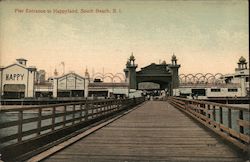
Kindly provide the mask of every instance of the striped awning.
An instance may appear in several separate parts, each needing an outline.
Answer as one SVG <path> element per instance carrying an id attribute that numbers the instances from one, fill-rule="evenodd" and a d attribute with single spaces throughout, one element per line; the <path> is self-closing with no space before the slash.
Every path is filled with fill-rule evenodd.
<path id="1" fill-rule="evenodd" d="M 4 91 L 7 92 L 25 92 L 25 85 L 23 84 L 7 84 L 5 85 L 4 86 Z"/>

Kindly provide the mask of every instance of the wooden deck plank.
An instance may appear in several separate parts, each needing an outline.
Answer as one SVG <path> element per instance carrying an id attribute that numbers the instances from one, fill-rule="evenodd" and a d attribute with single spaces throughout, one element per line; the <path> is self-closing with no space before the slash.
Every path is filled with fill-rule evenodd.
<path id="1" fill-rule="evenodd" d="M 235 151 L 216 137 L 210 132 L 176 109 L 166 102 L 162 102 L 150 101 L 142 106 L 112 123 L 95 132 L 74 144 L 44 160 L 49 162 L 66 161 L 136 161 L 243 161 Z"/>

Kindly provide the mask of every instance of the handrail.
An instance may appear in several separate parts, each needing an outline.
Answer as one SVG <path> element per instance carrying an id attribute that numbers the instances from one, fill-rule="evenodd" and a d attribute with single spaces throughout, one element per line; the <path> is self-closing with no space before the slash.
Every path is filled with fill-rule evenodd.
<path id="1" fill-rule="evenodd" d="M 229 105 L 218 103 L 213 102 L 209 101 L 195 100 L 183 98 L 173 97 L 171 97 L 179 100 L 190 102 L 188 101 L 192 101 L 196 103 L 203 104 L 208 104 L 216 106 L 221 106 L 226 108 L 230 108 L 236 110 L 244 110 L 242 111 L 248 110 L 248 112 L 250 108 L 239 107 L 231 105 Z M 170 96 L 169 99 L 171 98 Z"/>
<path id="2" fill-rule="evenodd" d="M 21 107 L 23 110 L 31 110 L 35 108 L 49 108 L 55 106 L 55 107 L 69 105 L 74 105 L 83 104 L 87 101 L 89 102 L 98 103 L 110 101 L 117 100 L 115 99 L 104 99 L 100 100 L 87 100 L 74 102 L 66 103 L 49 104 L 45 105 L 15 105 L 15 107 L 3 108 L 0 107 L 0 113 L 3 112 L 9 112 L 16 111 L 20 110 Z"/>
<path id="3" fill-rule="evenodd" d="M 0 110 L 0 117 L 4 117 L 8 114 L 11 114 L 15 116 L 15 120 L 4 121 L 0 121 L 0 132 L 2 132 L 0 138 L 0 145 L 1 143 L 0 151 L 7 146 L 19 143 L 28 140 L 39 138 L 39 136 L 48 134 L 57 130 L 63 129 L 67 127 L 71 127 L 82 122 L 86 122 L 113 113 L 120 111 L 129 107 L 134 106 L 143 102 L 145 98 L 141 97 L 140 98 L 122 99 L 93 100 L 86 100 L 83 102 L 78 102 L 59 104 L 43 105 L 27 107 L 21 107 L 17 108 L 5 109 Z M 31 117 L 26 115 L 28 113 L 32 113 Z M 33 126 L 27 126 L 27 124 L 31 124 Z M 16 127 L 15 131 L 13 129 Z M 5 133 L 5 135 L 2 134 Z"/>
<path id="4" fill-rule="evenodd" d="M 45 105 L 52 104 L 50 105 L 55 104 L 71 103 L 74 102 L 86 102 L 84 101 L 89 99 L 88 98 L 80 97 L 58 97 L 56 98 L 31 98 L 13 99 L 6 99 L 0 98 L 0 105 L 26 105 L 26 106 L 40 105 L 44 104 Z M 109 100 L 113 100 L 113 98 L 105 99 L 98 98 L 97 100 L 92 100 L 95 101 L 100 101 Z"/>
<path id="5" fill-rule="evenodd" d="M 250 112 L 249 108 L 244 108 L 227 105 L 204 101 L 194 100 L 175 97 L 169 97 L 168 100 L 172 105 L 185 112 L 215 132 L 228 141 L 244 151 L 250 153 L 249 144 L 250 146 L 250 127 L 249 116 Z M 232 117 L 237 114 L 239 118 Z"/>

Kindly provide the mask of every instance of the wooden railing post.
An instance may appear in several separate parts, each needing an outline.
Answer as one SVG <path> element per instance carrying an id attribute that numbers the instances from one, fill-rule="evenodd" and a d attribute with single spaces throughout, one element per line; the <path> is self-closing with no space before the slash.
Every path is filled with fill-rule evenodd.
<path id="1" fill-rule="evenodd" d="M 18 142 L 22 141 L 22 132 L 23 118 L 23 111 L 21 110 L 19 110 L 18 117 L 18 122 L 19 120 L 18 127 Z"/>
<path id="2" fill-rule="evenodd" d="M 67 126 L 66 125 L 66 119 L 67 107 L 68 106 L 64 105 L 63 114 L 63 127 Z"/>
<path id="3" fill-rule="evenodd" d="M 111 101 L 110 104 L 110 112 L 112 112 L 113 105 L 113 101 Z"/>
<path id="4" fill-rule="evenodd" d="M 98 116 L 101 116 L 102 114 L 102 103 L 100 101 L 98 104 Z"/>
<path id="5" fill-rule="evenodd" d="M 209 118 L 211 118 L 210 109 L 210 105 L 207 105 L 207 110 L 206 115 L 207 113 L 207 118 L 211 119 Z"/>
<path id="6" fill-rule="evenodd" d="M 210 109 L 210 105 L 206 104 L 208 105 L 205 105 L 206 109 L 206 113 L 207 121 L 206 119 L 207 123 L 211 124 L 210 119 L 211 121 Z"/>
<path id="7" fill-rule="evenodd" d="M 133 101 L 133 105 L 136 105 L 136 98 L 134 96 Z"/>
<path id="8" fill-rule="evenodd" d="M 242 120 L 243 120 L 243 110 L 239 110 L 239 119 Z M 243 126 L 239 126 L 239 129 L 240 133 L 244 134 L 244 127 Z"/>
<path id="9" fill-rule="evenodd" d="M 204 113 L 205 108 L 205 104 L 199 104 L 200 106 L 200 113 L 201 115 L 205 115 L 205 111 Z"/>
<path id="10" fill-rule="evenodd" d="M 216 121 L 216 108 L 217 107 L 213 106 L 213 121 Z"/>
<path id="11" fill-rule="evenodd" d="M 76 124 L 75 123 L 75 104 L 73 104 L 73 108 L 72 112 L 73 110 L 72 117 L 72 125 Z"/>
<path id="12" fill-rule="evenodd" d="M 111 109 L 111 101 L 108 101 L 108 113 L 110 113 Z"/>
<path id="13" fill-rule="evenodd" d="M 96 104 L 97 103 L 93 102 L 89 105 L 89 107 L 91 111 L 91 119 L 92 119 L 97 115 L 94 115 L 96 108 L 95 110 Z"/>
<path id="14" fill-rule="evenodd" d="M 106 102 L 103 102 L 103 106 L 102 104 L 103 108 L 103 114 L 106 114 L 105 110 L 106 112 Z"/>
<path id="15" fill-rule="evenodd" d="M 117 111 L 118 110 L 119 100 L 118 98 L 114 103 L 115 111 Z"/>
<path id="16" fill-rule="evenodd" d="M 95 114 L 96 112 L 96 117 L 99 116 L 99 102 L 95 104 L 97 105 L 94 107 L 96 107 Z"/>
<path id="17" fill-rule="evenodd" d="M 41 134 L 41 123 L 42 113 L 42 109 L 40 108 L 38 108 L 38 115 L 37 128 L 38 132 L 37 130 L 37 136 Z"/>
<path id="18" fill-rule="evenodd" d="M 103 103 L 101 101 L 100 106 L 100 115 L 103 115 Z"/>
<path id="19" fill-rule="evenodd" d="M 89 120 L 88 119 L 88 116 L 89 104 L 87 100 L 86 99 L 85 106 L 85 115 L 84 113 L 85 121 Z"/>
<path id="20" fill-rule="evenodd" d="M 106 115 L 107 112 L 107 102 L 104 102 L 104 111 Z"/>
<path id="21" fill-rule="evenodd" d="M 116 111 L 118 106 L 118 100 L 114 101 L 114 111 Z"/>
<path id="22" fill-rule="evenodd" d="M 120 109 L 124 108 L 123 107 L 124 99 L 121 99 L 120 102 Z"/>
<path id="23" fill-rule="evenodd" d="M 185 103 L 185 110 L 189 111 L 189 102 L 188 101 L 184 101 Z"/>
<path id="24" fill-rule="evenodd" d="M 94 108 L 96 107 L 95 102 L 93 102 L 89 105 L 91 106 L 89 107 L 91 111 L 91 119 L 92 119 L 97 115 L 94 115 L 96 109 Z"/>
<path id="25" fill-rule="evenodd" d="M 52 131 L 56 130 L 55 129 L 55 111 L 56 107 L 54 105 L 52 108 Z"/>
<path id="26" fill-rule="evenodd" d="M 80 107 L 80 121 L 82 121 L 83 117 L 82 112 L 83 114 L 83 110 L 82 107 L 83 107 L 81 102 Z"/>
<path id="27" fill-rule="evenodd" d="M 231 108 L 228 108 L 228 127 L 231 128 L 232 128 L 232 112 Z"/>
<path id="28" fill-rule="evenodd" d="M 219 120 L 220 124 L 223 124 L 223 112 L 222 107 L 219 107 Z"/>
<path id="29" fill-rule="evenodd" d="M 113 100 L 111 103 L 111 112 L 114 111 L 113 109 L 115 105 L 115 101 Z"/>
<path id="30" fill-rule="evenodd" d="M 117 110 L 120 110 L 121 109 L 121 105 L 122 99 L 119 99 L 118 101 L 118 105 Z"/>

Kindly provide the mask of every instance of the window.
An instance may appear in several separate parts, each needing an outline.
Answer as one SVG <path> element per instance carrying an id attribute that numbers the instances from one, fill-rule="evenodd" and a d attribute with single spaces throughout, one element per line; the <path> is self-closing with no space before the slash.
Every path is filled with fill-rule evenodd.
<path id="1" fill-rule="evenodd" d="M 215 89 L 211 89 L 211 92 L 220 92 L 222 90 L 218 88 Z"/>
<path id="2" fill-rule="evenodd" d="M 205 89 L 192 89 L 192 94 L 194 95 L 201 96 L 205 96 L 206 94 L 206 93 Z"/>
<path id="3" fill-rule="evenodd" d="M 249 82 L 249 77 L 246 77 L 245 80 L 247 82 Z"/>
<path id="4" fill-rule="evenodd" d="M 228 89 L 228 92 L 237 92 L 239 90 L 236 88 L 232 88 Z"/>

